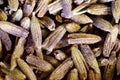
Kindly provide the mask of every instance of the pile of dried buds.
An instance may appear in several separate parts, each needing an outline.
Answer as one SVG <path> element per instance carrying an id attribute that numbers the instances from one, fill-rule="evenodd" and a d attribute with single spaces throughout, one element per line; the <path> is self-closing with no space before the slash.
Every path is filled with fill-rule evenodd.
<path id="1" fill-rule="evenodd" d="M 0 80 L 120 80 L 120 35 L 119 37 L 120 31 L 120 0 L 0 0 Z"/>

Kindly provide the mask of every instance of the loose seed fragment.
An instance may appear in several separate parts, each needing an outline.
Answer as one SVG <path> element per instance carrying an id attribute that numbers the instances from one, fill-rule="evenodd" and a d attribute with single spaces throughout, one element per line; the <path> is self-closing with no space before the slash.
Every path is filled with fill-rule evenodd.
<path id="1" fill-rule="evenodd" d="M 113 27 L 109 21 L 108 23 L 108 21 L 103 19 L 99 17 L 95 17 L 97 18 L 93 18 L 93 25 L 98 28 L 105 31 L 110 32 L 112 31 Z"/>
<path id="2" fill-rule="evenodd" d="M 98 48 L 95 48 L 92 50 L 95 55 L 95 57 L 99 57 L 102 53 L 102 51 L 100 47 L 96 47 Z"/>
<path id="3" fill-rule="evenodd" d="M 11 50 L 12 44 L 11 40 L 8 34 L 9 33 L 7 33 L 0 29 L 0 38 L 2 42 L 5 46 L 6 50 L 9 51 Z M 2 45 L 1 44 L 1 46 L 2 46 Z"/>
<path id="4" fill-rule="evenodd" d="M 116 52 L 114 51 L 112 51 L 111 56 L 109 58 L 109 62 L 107 66 L 105 68 L 103 76 L 103 80 L 112 80 L 113 78 L 115 67 L 117 59 L 116 58 Z"/>
<path id="5" fill-rule="evenodd" d="M 71 70 L 67 77 L 67 80 L 79 80 L 78 73 L 77 69 L 75 68 Z"/>
<path id="6" fill-rule="evenodd" d="M 61 80 L 70 69 L 71 68 L 73 67 L 73 60 L 72 62 L 71 58 L 67 58 L 64 62 L 57 67 L 51 74 L 49 78 L 49 80 Z"/>
<path id="7" fill-rule="evenodd" d="M 43 17 L 47 11 L 48 9 L 48 0 L 38 0 L 37 6 L 34 12 L 39 14 L 36 15 L 39 17 Z"/>
<path id="8" fill-rule="evenodd" d="M 19 67 L 26 76 L 31 80 L 37 80 L 37 79 L 34 73 L 27 63 L 23 60 L 19 58 L 17 59 L 17 63 Z"/>
<path id="9" fill-rule="evenodd" d="M 112 32 L 107 34 L 106 39 L 104 43 L 103 50 L 103 54 L 105 57 L 109 57 L 110 54 L 112 50 L 115 45 L 116 39 L 117 41 L 118 29 L 118 25 L 116 25 L 112 28 L 114 29 L 111 31 Z"/>
<path id="10" fill-rule="evenodd" d="M 87 65 L 81 53 L 76 47 L 72 47 L 71 50 L 71 52 L 72 58 L 76 68 L 77 68 L 78 72 L 79 72 L 80 80 L 86 80 L 87 78 L 87 71 L 85 66 Z"/>
<path id="11" fill-rule="evenodd" d="M 98 42 L 102 40 L 101 39 L 99 36 L 93 34 L 79 33 L 72 33 L 74 34 L 69 34 L 68 36 L 69 40 L 68 38 L 68 44 L 93 44 Z"/>
<path id="12" fill-rule="evenodd" d="M 0 58 L 3 56 L 2 51 L 2 42 L 0 38 Z"/>
<path id="13" fill-rule="evenodd" d="M 94 55 L 94 54 L 88 45 L 80 45 L 81 51 L 86 61 L 91 68 L 94 69 L 96 75 L 95 76 L 96 80 L 101 80 L 101 73 L 99 68 L 98 63 Z"/>
<path id="14" fill-rule="evenodd" d="M 0 21 L 6 21 L 7 19 L 8 18 L 6 13 L 1 9 L 0 10 Z"/>
<path id="15" fill-rule="evenodd" d="M 52 53 L 54 54 L 56 59 L 60 61 L 64 61 L 62 60 L 66 59 L 67 55 L 62 51 L 60 50 L 56 50 Z"/>
<path id="16" fill-rule="evenodd" d="M 39 22 L 42 24 L 51 31 L 54 31 L 55 29 L 55 24 L 54 19 L 53 21 L 50 17 L 44 16 L 45 17 L 41 18 Z"/>
<path id="17" fill-rule="evenodd" d="M 75 21 L 76 23 L 81 24 L 93 23 L 92 19 L 90 19 L 87 15 L 83 14 L 79 15 L 75 15 L 71 17 L 71 20 Z"/>
<path id="18" fill-rule="evenodd" d="M 33 41 L 35 45 L 36 55 L 42 58 L 43 58 L 43 55 L 41 49 L 42 40 L 42 36 L 41 27 L 40 28 L 41 25 L 36 17 L 34 13 L 32 14 L 31 25 L 31 32 Z"/>
<path id="19" fill-rule="evenodd" d="M 72 10 L 71 12 L 72 6 L 72 0 L 63 0 L 61 1 L 63 9 L 61 15 L 61 16 L 67 18 L 71 18 L 72 14 Z"/>
<path id="20" fill-rule="evenodd" d="M 30 28 L 30 18 L 28 17 L 24 17 L 20 22 L 20 24 L 23 28 L 28 29 Z"/>
<path id="21" fill-rule="evenodd" d="M 5 21 L 0 21 L 0 29 L 6 32 L 8 32 L 8 33 L 18 37 L 22 37 L 26 38 L 28 36 L 29 32 L 26 30 L 22 28 L 21 27 L 9 22 Z"/>
<path id="22" fill-rule="evenodd" d="M 66 30 L 70 33 L 71 33 L 79 31 L 80 27 L 81 29 L 80 25 L 76 24 L 78 23 L 71 22 L 71 23 L 66 24 Z"/>
<path id="23" fill-rule="evenodd" d="M 85 1 L 83 0 L 74 0 L 74 3 L 78 4 L 76 5 L 83 3 Z"/>
<path id="24" fill-rule="evenodd" d="M 61 0 L 57 0 L 52 3 L 48 5 L 48 9 L 50 14 L 55 14 L 61 10 L 62 9 Z"/>
<path id="25" fill-rule="evenodd" d="M 110 7 L 107 6 L 103 4 L 95 4 L 91 5 L 91 6 L 87 8 L 86 12 L 91 14 L 94 15 L 106 15 L 110 14 Z"/>
<path id="26" fill-rule="evenodd" d="M 41 58 L 31 55 L 32 56 L 27 56 L 27 57 L 26 61 L 30 64 L 37 67 L 38 69 L 38 70 L 46 72 L 51 72 L 54 68 L 51 64 L 46 61 L 41 59 Z"/>
<path id="27" fill-rule="evenodd" d="M 114 51 L 116 51 L 116 53 L 119 52 L 120 48 L 120 40 L 117 39 L 115 42 L 115 44 L 113 50 Z"/>
<path id="28" fill-rule="evenodd" d="M 43 43 L 42 47 L 50 52 L 54 49 L 57 43 L 59 42 L 66 32 L 66 28 L 65 30 L 64 25 L 59 26 L 53 33 L 52 33 L 47 37 Z"/>
<path id="29" fill-rule="evenodd" d="M 119 0 L 116 0 L 112 1 L 112 13 L 115 20 L 115 23 L 118 23 L 120 18 L 120 7 L 119 9 L 120 5 L 120 1 Z"/>
<path id="30" fill-rule="evenodd" d="M 8 0 L 8 3 L 10 7 L 13 11 L 17 11 L 17 10 L 19 6 L 19 1 L 17 0 Z"/>

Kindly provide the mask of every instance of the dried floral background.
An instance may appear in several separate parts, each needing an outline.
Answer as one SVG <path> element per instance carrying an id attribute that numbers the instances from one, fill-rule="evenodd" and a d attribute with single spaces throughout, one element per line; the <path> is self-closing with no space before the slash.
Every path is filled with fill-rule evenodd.
<path id="1" fill-rule="evenodd" d="M 120 0 L 0 0 L 0 80 L 120 80 L 120 35 L 119 37 L 120 31 Z"/>

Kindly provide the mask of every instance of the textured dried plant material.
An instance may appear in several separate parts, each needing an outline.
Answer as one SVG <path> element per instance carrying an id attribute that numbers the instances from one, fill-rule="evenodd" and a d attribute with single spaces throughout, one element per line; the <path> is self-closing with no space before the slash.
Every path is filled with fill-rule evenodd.
<path id="1" fill-rule="evenodd" d="M 31 33 L 30 33 L 27 39 L 26 45 L 25 48 L 27 54 L 33 54 L 34 52 L 34 44 Z"/>
<path id="2" fill-rule="evenodd" d="M 86 12 L 93 15 L 106 15 L 110 14 L 110 7 L 107 6 L 103 4 L 95 4 L 91 5 L 91 6 L 87 8 Z"/>
<path id="3" fill-rule="evenodd" d="M 113 79 L 115 67 L 117 59 L 116 58 L 116 52 L 114 51 L 112 51 L 111 56 L 109 58 L 109 62 L 107 66 L 105 66 L 103 77 L 103 80 L 112 80 Z"/>
<path id="4" fill-rule="evenodd" d="M 105 31 L 110 32 L 112 31 L 113 27 L 111 23 L 104 19 L 99 17 L 95 17 L 94 19 L 93 17 L 93 25 L 98 28 Z"/>
<path id="5" fill-rule="evenodd" d="M 11 58 L 11 64 L 10 62 L 11 66 L 10 70 L 15 70 L 13 69 L 17 66 L 16 59 L 21 57 L 23 55 L 24 49 L 24 45 L 26 41 L 26 39 L 24 38 L 20 38 L 18 41 L 17 45 L 16 45 Z"/>
<path id="6" fill-rule="evenodd" d="M 2 51 L 2 42 L 0 38 L 0 58 L 3 56 Z"/>
<path id="7" fill-rule="evenodd" d="M 59 50 L 55 50 L 53 53 L 56 59 L 60 61 L 62 61 L 66 59 L 67 57 L 67 56 L 63 51 Z"/>
<path id="8" fill-rule="evenodd" d="M 73 47 L 72 46 L 71 51 L 72 58 L 76 68 L 77 68 L 78 72 L 79 72 L 80 80 L 86 80 L 87 78 L 87 71 L 85 65 L 87 65 L 84 58 L 79 50 L 80 49 L 75 48 L 77 47 Z"/>
<path id="9" fill-rule="evenodd" d="M 92 19 L 90 19 L 87 15 L 83 14 L 79 15 L 75 15 L 71 17 L 71 21 L 72 20 L 77 23 L 80 24 L 82 24 L 93 23 Z"/>
<path id="10" fill-rule="evenodd" d="M 78 70 L 75 68 L 73 69 L 68 73 L 67 80 L 79 80 L 78 74 Z"/>
<path id="11" fill-rule="evenodd" d="M 93 70 L 91 68 L 88 72 L 88 79 L 91 80 L 97 80 L 95 78 L 95 74 Z"/>
<path id="12" fill-rule="evenodd" d="M 64 25 L 59 26 L 58 29 L 57 27 L 55 31 L 48 36 L 45 40 L 42 45 L 43 48 L 50 52 L 54 49 L 57 44 L 62 38 L 66 32 L 66 28 L 65 30 Z"/>
<path id="13" fill-rule="evenodd" d="M 22 37 L 26 38 L 28 36 L 29 32 L 26 30 L 22 28 L 21 27 L 9 22 L 5 21 L 0 21 L 0 29 L 8 33 L 18 37 Z"/>
<path id="14" fill-rule="evenodd" d="M 19 9 L 14 13 L 13 12 L 12 19 L 11 17 L 12 22 L 19 21 L 21 20 L 23 16 L 23 12 L 21 8 Z"/>
<path id="15" fill-rule="evenodd" d="M 45 72 L 52 72 L 50 71 L 54 70 L 54 68 L 51 64 L 44 60 L 40 58 L 33 55 L 30 55 L 29 57 L 28 55 L 26 61 L 30 64 L 37 67 L 38 69 L 39 70 Z"/>
<path id="16" fill-rule="evenodd" d="M 112 50 L 115 45 L 116 39 L 117 41 L 118 29 L 118 25 L 116 25 L 112 28 L 114 29 L 110 32 L 112 33 L 108 33 L 105 40 L 103 48 L 103 54 L 105 57 L 109 57 L 110 54 Z"/>
<path id="17" fill-rule="evenodd" d="M 8 34 L 9 33 L 7 33 L 0 29 L 0 38 L 5 47 L 7 51 L 10 51 L 12 46 L 12 42 Z"/>
<path id="18" fill-rule="evenodd" d="M 34 8 L 36 3 L 36 0 L 25 0 L 25 4 L 23 6 L 23 10 L 24 16 L 30 16 L 33 11 Z"/>
<path id="19" fill-rule="evenodd" d="M 44 55 L 44 59 L 50 63 L 54 66 L 56 67 L 61 63 L 59 62 L 58 61 L 58 60 L 51 56 Z"/>
<path id="20" fill-rule="evenodd" d="M 30 28 L 30 18 L 28 17 L 24 17 L 20 22 L 20 24 L 23 28 L 28 29 Z"/>
<path id="21" fill-rule="evenodd" d="M 95 3 L 96 3 L 97 0 L 92 0 L 88 3 L 84 2 L 72 10 L 72 14 L 75 15 L 77 15 L 77 11 L 78 12 L 83 9 L 90 5 L 90 4 Z"/>
<path id="22" fill-rule="evenodd" d="M 115 23 L 118 23 L 120 18 L 120 1 L 119 0 L 115 0 L 113 1 L 112 2 L 112 13 L 115 20 Z"/>
<path id="23" fill-rule="evenodd" d="M 116 68 L 117 70 L 117 75 L 120 75 L 120 51 L 119 54 L 117 58 Z"/>
<path id="24" fill-rule="evenodd" d="M 65 24 L 67 25 L 65 26 L 67 31 L 70 33 L 76 32 L 80 30 L 79 29 L 82 27 L 80 25 L 74 22 L 70 22 L 72 23 Z"/>
<path id="25" fill-rule="evenodd" d="M 115 0 L 98 0 L 98 2 L 103 3 L 111 2 Z"/>
<path id="26" fill-rule="evenodd" d="M 41 24 L 40 25 L 39 21 L 35 15 L 35 13 L 33 12 L 31 20 L 31 26 L 30 24 L 31 28 L 31 32 L 33 41 L 35 45 L 35 47 L 36 55 L 42 58 L 43 58 L 43 55 L 41 49 L 42 40 L 42 36 L 41 27 L 40 28 Z"/>
<path id="27" fill-rule="evenodd" d="M 63 9 L 61 15 L 62 17 L 67 18 L 71 18 L 72 14 L 72 10 L 71 12 L 72 6 L 72 0 L 62 0 L 61 2 Z"/>
<path id="28" fill-rule="evenodd" d="M 68 34 L 68 44 L 93 44 L 98 42 L 101 41 L 101 37 L 98 36 L 93 34 L 79 33 L 71 33 L 73 34 Z"/>
<path id="29" fill-rule="evenodd" d="M 54 20 L 49 17 L 45 16 L 41 18 L 39 22 L 45 26 L 45 27 L 51 31 L 54 31 L 55 29 L 55 24 Z"/>
<path id="30" fill-rule="evenodd" d="M 55 19 L 60 23 L 64 22 L 63 21 L 63 19 L 59 14 L 57 15 L 56 15 Z"/>
<path id="31" fill-rule="evenodd" d="M 98 63 L 94 55 L 94 54 L 88 45 L 80 45 L 81 51 L 83 55 L 83 56 L 85 59 L 85 60 L 88 64 L 95 72 L 96 75 L 95 76 L 96 80 L 101 80 L 101 73 L 99 68 Z"/>
<path id="32" fill-rule="evenodd" d="M 26 42 L 26 38 L 22 38 L 21 36 L 16 44 L 15 48 L 11 57 L 11 64 L 10 62 L 11 66 L 10 70 L 14 70 L 14 69 L 17 65 L 16 59 L 21 57 L 23 55 L 24 51 L 24 46 Z M 27 30 L 30 28 L 30 23 L 26 23 L 29 24 L 29 27 L 26 27 L 26 24 L 25 24 L 20 25 Z M 24 22 L 23 21 L 23 23 L 24 23 Z"/>
<path id="33" fill-rule="evenodd" d="M 118 32 L 120 36 L 120 22 L 118 26 Z"/>
<path id="34" fill-rule="evenodd" d="M 27 63 L 23 60 L 19 58 L 17 59 L 17 63 L 22 72 L 30 79 L 28 80 L 37 80 L 37 79 L 34 73 Z"/>
<path id="35" fill-rule="evenodd" d="M 26 77 L 20 70 L 16 68 L 12 71 L 10 71 L 9 66 L 10 65 L 7 65 L 2 62 L 0 62 L 0 67 L 2 68 L 0 68 L 2 72 L 6 74 L 6 75 L 10 75 L 11 77 L 16 78 L 22 80 L 26 79 Z"/>
<path id="36" fill-rule="evenodd" d="M 48 5 L 48 10 L 50 14 L 54 14 L 54 15 L 60 11 L 62 9 L 61 0 L 57 0 L 53 2 Z"/>
<path id="37" fill-rule="evenodd" d="M 66 34 L 57 44 L 55 48 L 56 49 L 58 49 L 66 47 L 70 45 L 69 43 L 68 45 L 67 36 Z"/>
<path id="38" fill-rule="evenodd" d="M 8 2 L 10 9 L 14 10 L 12 11 L 17 11 L 17 10 L 19 6 L 19 1 L 17 0 L 8 0 Z"/>
<path id="39" fill-rule="evenodd" d="M 102 53 L 101 47 L 97 47 L 97 48 L 92 49 L 93 53 L 94 53 L 95 57 L 99 57 Z"/>
<path id="40" fill-rule="evenodd" d="M 49 80 L 61 80 L 66 74 L 73 66 L 73 60 L 72 62 L 71 58 L 67 58 L 64 62 L 63 60 L 63 64 L 62 62 L 51 74 L 49 78 Z"/>
<path id="41" fill-rule="evenodd" d="M 115 42 L 115 44 L 113 50 L 114 51 L 116 51 L 116 53 L 120 51 L 120 40 L 118 38 Z"/>
<path id="42" fill-rule="evenodd" d="M 36 7 L 34 12 L 37 13 L 38 18 L 39 17 L 43 17 L 47 11 L 48 9 L 48 0 L 38 0 L 37 5 L 37 7 Z"/>
<path id="43" fill-rule="evenodd" d="M 6 13 L 1 9 L 0 10 L 0 21 L 6 21 L 7 19 L 8 18 Z"/>
<path id="44" fill-rule="evenodd" d="M 105 66 L 108 65 L 109 61 L 108 59 L 101 57 L 102 58 L 98 59 L 98 63 L 99 67 Z"/>

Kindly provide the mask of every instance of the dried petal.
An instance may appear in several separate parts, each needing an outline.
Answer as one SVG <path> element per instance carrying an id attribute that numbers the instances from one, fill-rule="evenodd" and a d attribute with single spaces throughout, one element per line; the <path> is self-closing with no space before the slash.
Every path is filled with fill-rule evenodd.
<path id="1" fill-rule="evenodd" d="M 85 68 L 86 63 L 80 51 L 78 51 L 80 50 L 75 47 L 73 47 L 72 46 L 71 51 L 72 58 L 76 68 L 77 68 L 78 72 L 79 72 L 80 80 L 84 80 L 87 79 L 87 73 L 86 66 Z"/>
<path id="2" fill-rule="evenodd" d="M 113 27 L 111 23 L 106 20 L 99 17 L 95 17 L 94 19 L 93 17 L 93 25 L 98 28 L 105 31 L 110 32 L 112 31 Z"/>
<path id="3" fill-rule="evenodd" d="M 43 57 L 43 55 L 41 49 L 42 40 L 42 36 L 41 27 L 40 28 L 41 24 L 40 25 L 39 21 L 36 17 L 34 13 L 32 14 L 31 25 L 31 32 L 34 44 L 35 44 L 36 55 L 41 57 L 42 59 Z"/>
<path id="4" fill-rule="evenodd" d="M 62 9 L 61 0 L 57 0 L 52 3 L 48 5 L 48 9 L 50 14 L 55 14 L 61 10 Z"/>
<path id="5" fill-rule="evenodd" d="M 73 34 L 69 34 L 68 37 L 68 44 L 93 44 L 98 42 L 101 41 L 101 37 L 98 36 L 93 34 L 79 33 L 71 33 Z"/>
<path id="6" fill-rule="evenodd" d="M 73 60 L 72 62 L 71 58 L 67 58 L 64 62 L 57 67 L 51 74 L 49 78 L 51 80 L 61 80 L 65 75 L 73 66 Z"/>
<path id="7" fill-rule="evenodd" d="M 9 22 L 5 21 L 0 21 L 0 29 L 6 32 L 8 32 L 8 33 L 18 37 L 22 37 L 26 38 L 28 36 L 29 32 L 26 30 L 22 28 L 21 27 Z"/>
<path id="8" fill-rule="evenodd" d="M 7 33 L 0 29 L 0 38 L 3 44 L 4 44 L 7 51 L 10 51 L 12 46 L 12 42 L 8 34 L 9 33 Z"/>
<path id="9" fill-rule="evenodd" d="M 103 54 L 105 57 L 109 57 L 110 54 L 112 50 L 115 45 L 116 39 L 117 41 L 118 29 L 118 25 L 116 25 L 112 28 L 114 29 L 110 32 L 112 33 L 108 33 L 105 40 L 103 48 Z"/>
<path id="10" fill-rule="evenodd" d="M 61 1 L 63 9 L 61 15 L 63 17 L 67 18 L 71 18 L 72 14 L 72 10 L 71 12 L 72 6 L 72 0 L 62 0 L 62 3 Z"/>
<path id="11" fill-rule="evenodd" d="M 37 16 L 39 17 L 43 17 L 47 11 L 48 9 L 48 0 L 38 0 L 37 6 L 34 12 L 37 13 L 38 12 Z"/>
<path id="12" fill-rule="evenodd" d="M 53 33 L 52 33 L 47 37 L 43 43 L 42 47 L 50 52 L 54 49 L 57 43 L 59 42 L 66 32 L 66 28 L 65 30 L 64 25 L 59 26 Z"/>
<path id="13" fill-rule="evenodd" d="M 112 13 L 115 20 L 115 23 L 118 23 L 120 18 L 120 1 L 119 0 L 115 0 L 113 1 L 112 2 Z"/>
<path id="14" fill-rule="evenodd" d="M 34 73 L 27 63 L 23 60 L 19 58 L 17 59 L 17 63 L 19 67 L 26 76 L 31 80 L 37 80 L 37 79 Z"/>
<path id="15" fill-rule="evenodd" d="M 75 15 L 71 17 L 71 21 L 72 20 L 77 23 L 80 24 L 82 24 L 93 23 L 92 19 L 90 19 L 87 15 L 83 14 L 79 15 Z"/>

